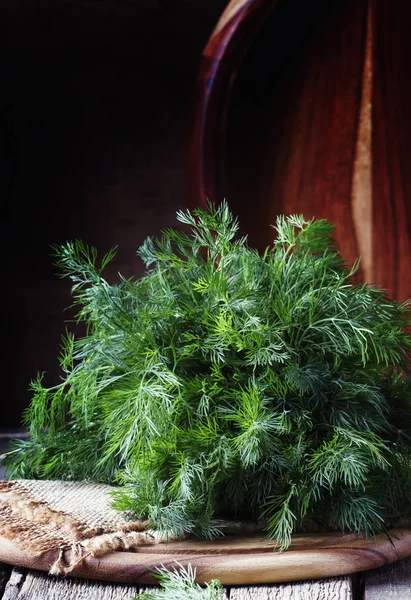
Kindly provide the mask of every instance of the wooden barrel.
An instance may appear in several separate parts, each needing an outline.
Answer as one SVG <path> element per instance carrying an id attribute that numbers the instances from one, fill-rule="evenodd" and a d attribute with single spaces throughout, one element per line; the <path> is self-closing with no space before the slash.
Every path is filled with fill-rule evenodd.
<path id="1" fill-rule="evenodd" d="M 261 249 L 271 242 L 273 232 L 270 226 L 278 214 L 300 213 L 306 217 L 327 218 L 335 224 L 337 242 L 344 257 L 350 263 L 361 255 L 361 279 L 378 284 L 394 297 L 404 299 L 411 296 L 411 279 L 408 275 L 411 253 L 411 78 L 411 42 L 408 30 L 411 14 L 411 3 L 406 0 L 232 0 L 220 18 L 204 51 L 197 79 L 187 156 L 187 183 L 189 205 L 204 205 L 207 199 L 219 203 L 224 197 L 242 222 L 242 233 L 249 233 L 250 243 Z"/>

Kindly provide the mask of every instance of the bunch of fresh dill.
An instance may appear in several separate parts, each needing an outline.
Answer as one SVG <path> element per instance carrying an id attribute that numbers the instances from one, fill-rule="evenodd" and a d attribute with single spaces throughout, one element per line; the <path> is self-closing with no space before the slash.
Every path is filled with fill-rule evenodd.
<path id="1" fill-rule="evenodd" d="M 226 204 L 176 215 L 187 231 L 166 230 L 160 240 L 147 239 L 138 252 L 148 271 L 137 281 L 122 278 L 113 286 L 102 277 L 102 269 L 112 257 L 111 252 L 98 268 L 95 250 L 73 241 L 57 249 L 59 266 L 73 280 L 73 294 L 80 307 L 78 318 L 87 324 L 87 336 L 76 340 L 70 335 L 64 338 L 61 361 L 64 377 L 60 385 L 48 390 L 39 379 L 32 384 L 34 396 L 23 421 L 30 429 L 30 440 L 16 445 L 6 458 L 12 476 L 93 480 L 121 484 L 114 500 L 118 509 L 130 509 L 150 520 L 157 529 L 179 536 L 189 532 L 212 538 L 220 533 L 219 517 L 232 517 L 265 522 L 268 535 L 277 539 L 281 548 L 288 547 L 293 530 L 331 528 L 373 534 L 410 513 L 411 485 L 411 386 L 407 371 L 410 337 L 405 329 L 411 322 L 409 306 L 392 300 L 374 286 L 353 284 L 351 278 L 358 266 L 348 269 L 335 248 L 332 225 L 323 220 L 306 221 L 300 216 L 278 217 L 274 244 L 261 255 L 236 236 L 238 225 Z"/>

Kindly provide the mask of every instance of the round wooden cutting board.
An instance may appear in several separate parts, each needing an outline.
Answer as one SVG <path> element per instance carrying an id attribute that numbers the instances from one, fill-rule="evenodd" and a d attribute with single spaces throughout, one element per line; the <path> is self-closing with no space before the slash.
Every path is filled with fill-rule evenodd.
<path id="1" fill-rule="evenodd" d="M 411 555 L 411 526 L 398 530 L 390 531 L 390 539 L 384 534 L 368 540 L 353 534 L 347 535 L 340 534 L 296 535 L 289 550 L 279 553 L 271 542 L 261 539 L 261 533 L 245 536 L 232 536 L 213 541 L 188 540 L 144 547 L 134 552 L 113 552 L 101 557 L 88 556 L 76 565 L 69 575 L 84 578 L 124 583 L 137 583 L 150 584 L 156 582 L 152 575 L 152 570 L 163 565 L 171 569 L 178 567 L 177 562 L 185 567 L 190 563 L 196 570 L 198 584 L 218 578 L 224 585 L 258 584 L 288 582 L 339 576 L 380 567 Z M 58 550 L 36 556 L 32 556 L 0 536 L 0 561 L 16 566 L 40 570 L 48 572 L 58 556 Z"/>

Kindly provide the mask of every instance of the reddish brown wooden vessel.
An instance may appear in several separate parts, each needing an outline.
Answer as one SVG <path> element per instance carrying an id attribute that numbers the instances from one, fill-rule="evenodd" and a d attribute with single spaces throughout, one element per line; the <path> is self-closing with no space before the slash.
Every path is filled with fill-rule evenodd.
<path id="1" fill-rule="evenodd" d="M 327 218 L 336 224 L 336 238 L 343 256 L 350 262 L 362 255 L 362 278 L 377 283 L 398 299 L 411 297 L 411 282 L 408 273 L 411 256 L 411 113 L 408 109 L 411 98 L 411 44 L 407 29 L 411 14 L 411 4 L 405 0 L 239 0 L 232 0 L 221 17 L 204 51 L 196 85 L 187 161 L 188 197 L 190 205 L 203 205 L 207 199 L 218 202 L 225 197 L 242 222 L 243 233 L 250 233 L 251 244 L 263 249 L 272 239 L 270 225 L 280 213 L 302 213 L 308 218 Z"/>

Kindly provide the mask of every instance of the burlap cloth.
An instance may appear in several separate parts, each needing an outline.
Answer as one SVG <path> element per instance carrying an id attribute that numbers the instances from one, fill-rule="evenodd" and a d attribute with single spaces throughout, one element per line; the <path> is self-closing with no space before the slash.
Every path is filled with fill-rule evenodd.
<path id="1" fill-rule="evenodd" d="M 148 521 L 137 520 L 131 513 L 115 511 L 111 506 L 113 486 L 90 482 L 23 480 L 0 481 L 0 536 L 7 539 L 31 556 L 37 557 L 49 551 L 54 551 L 56 558 L 50 569 L 50 574 L 64 575 L 69 573 L 80 563 L 90 556 L 100 557 L 111 552 L 128 550 L 133 551 L 142 546 L 154 545 L 166 541 L 166 537 L 151 529 Z M 225 520 L 219 521 L 226 535 L 246 535 L 263 529 L 265 523 L 255 523 Z M 168 535 L 167 540 L 173 539 Z"/>
<path id="2" fill-rule="evenodd" d="M 0 534 L 31 555 L 37 556 L 52 550 L 58 550 L 57 558 L 50 570 L 50 574 L 67 574 L 80 562 L 88 556 L 101 556 L 110 552 L 120 550 L 133 550 L 140 546 L 159 543 L 163 539 L 149 528 L 149 523 L 137 520 L 130 514 L 118 512 L 111 507 L 111 486 L 97 483 L 56 481 L 15 480 L 13 481 L 0 481 Z"/>

